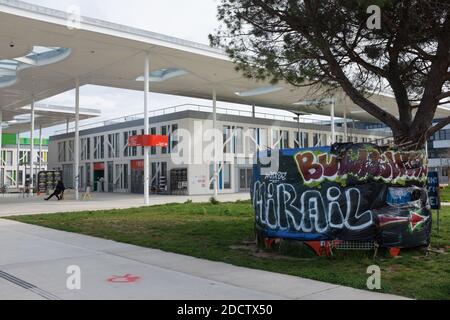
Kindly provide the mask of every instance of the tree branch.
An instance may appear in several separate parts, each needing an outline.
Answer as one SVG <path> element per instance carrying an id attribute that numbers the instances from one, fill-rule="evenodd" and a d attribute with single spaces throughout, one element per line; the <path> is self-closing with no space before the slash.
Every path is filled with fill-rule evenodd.
<path id="1" fill-rule="evenodd" d="M 439 102 L 440 101 L 446 98 L 449 98 L 450 96 L 450 91 L 446 92 L 441 93 L 437 98 Z"/>
<path id="2" fill-rule="evenodd" d="M 431 137 L 432 136 L 437 132 L 441 130 L 445 127 L 450 124 L 450 117 L 448 117 L 441 120 L 436 124 L 429 129 L 427 133 L 427 137 Z"/>

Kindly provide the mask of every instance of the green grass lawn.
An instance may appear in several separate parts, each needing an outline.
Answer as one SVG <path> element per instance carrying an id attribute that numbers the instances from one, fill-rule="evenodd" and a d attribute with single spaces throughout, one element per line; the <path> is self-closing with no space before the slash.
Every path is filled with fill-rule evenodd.
<path id="1" fill-rule="evenodd" d="M 447 187 L 441 190 L 440 195 L 440 197 L 442 202 L 450 202 L 450 186 Z"/>
<path id="2" fill-rule="evenodd" d="M 342 253 L 332 258 L 319 258 L 304 249 L 295 255 L 285 256 L 274 253 L 259 252 L 247 244 L 254 240 L 254 219 L 250 201 L 237 203 L 205 204 L 172 204 L 135 209 L 11 217 L 10 219 L 51 228 L 94 236 L 118 241 L 217 261 L 221 261 L 235 265 L 271 271 L 323 281 L 362 289 L 366 289 L 367 267 L 376 263 L 382 270 L 382 292 L 396 294 L 419 299 L 450 299 L 450 260 L 449 256 L 450 234 L 450 208 L 442 211 L 442 219 L 440 236 L 434 231 L 433 240 L 433 247 L 444 253 L 433 253 L 427 257 L 422 249 L 403 251 L 401 258 L 393 259 L 383 252 L 374 260 L 371 253 Z"/>

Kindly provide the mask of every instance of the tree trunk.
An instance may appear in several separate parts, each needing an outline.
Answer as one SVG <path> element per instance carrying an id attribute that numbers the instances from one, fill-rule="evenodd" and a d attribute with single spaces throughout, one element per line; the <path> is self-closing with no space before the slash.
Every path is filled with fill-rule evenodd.
<path id="1" fill-rule="evenodd" d="M 422 121 L 416 121 L 416 123 L 400 130 L 395 131 L 393 130 L 394 139 L 395 145 L 402 149 L 407 150 L 419 150 L 424 149 L 426 144 L 429 137 L 428 135 L 429 129 L 432 125 L 425 117 Z"/>

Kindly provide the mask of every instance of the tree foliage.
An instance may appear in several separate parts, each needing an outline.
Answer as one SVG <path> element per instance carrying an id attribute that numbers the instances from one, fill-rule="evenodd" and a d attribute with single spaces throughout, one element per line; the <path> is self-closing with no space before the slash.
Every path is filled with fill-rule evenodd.
<path id="1" fill-rule="evenodd" d="M 324 86 L 330 89 L 341 87 L 355 104 L 391 128 L 397 144 L 412 148 L 422 146 L 427 138 L 450 123 L 450 118 L 442 119 L 436 124 L 433 120 L 438 106 L 445 103 L 450 96 L 450 2 L 446 0 L 413 0 L 407 1 L 379 0 L 220 0 L 217 13 L 222 26 L 210 37 L 211 45 L 223 47 L 236 64 L 238 70 L 250 78 L 269 80 L 273 83 L 284 80 L 295 86 Z M 388 113 L 380 106 L 373 103 L 368 99 L 368 94 L 374 92 L 388 92 L 394 95 L 398 108 L 398 117 Z M 368 22 L 372 13 L 367 10 L 372 5 L 377 5 L 381 10 L 381 29 L 368 28 Z"/>

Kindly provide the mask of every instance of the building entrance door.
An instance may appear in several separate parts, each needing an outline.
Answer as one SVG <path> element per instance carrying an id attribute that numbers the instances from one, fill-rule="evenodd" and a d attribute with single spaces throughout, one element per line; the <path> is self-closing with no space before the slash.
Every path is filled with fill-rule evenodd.
<path id="1" fill-rule="evenodd" d="M 246 192 L 250 191 L 251 187 L 251 186 L 253 171 L 251 168 L 241 168 L 239 171 L 239 192 Z"/>
<path id="2" fill-rule="evenodd" d="M 144 194 L 144 160 L 132 160 L 131 163 L 131 193 L 140 194 Z"/>
<path id="3" fill-rule="evenodd" d="M 101 163 L 94 163 L 94 191 L 99 192 L 104 192 L 105 190 L 105 165 L 102 161 Z"/>
<path id="4" fill-rule="evenodd" d="M 62 166 L 63 176 L 63 181 L 66 188 L 74 188 L 74 184 L 73 182 L 74 178 L 73 169 L 73 165 L 64 165 Z"/>
<path id="5" fill-rule="evenodd" d="M 187 167 L 182 169 L 172 169 L 170 172 L 170 193 L 173 195 L 188 195 L 188 171 Z"/>

